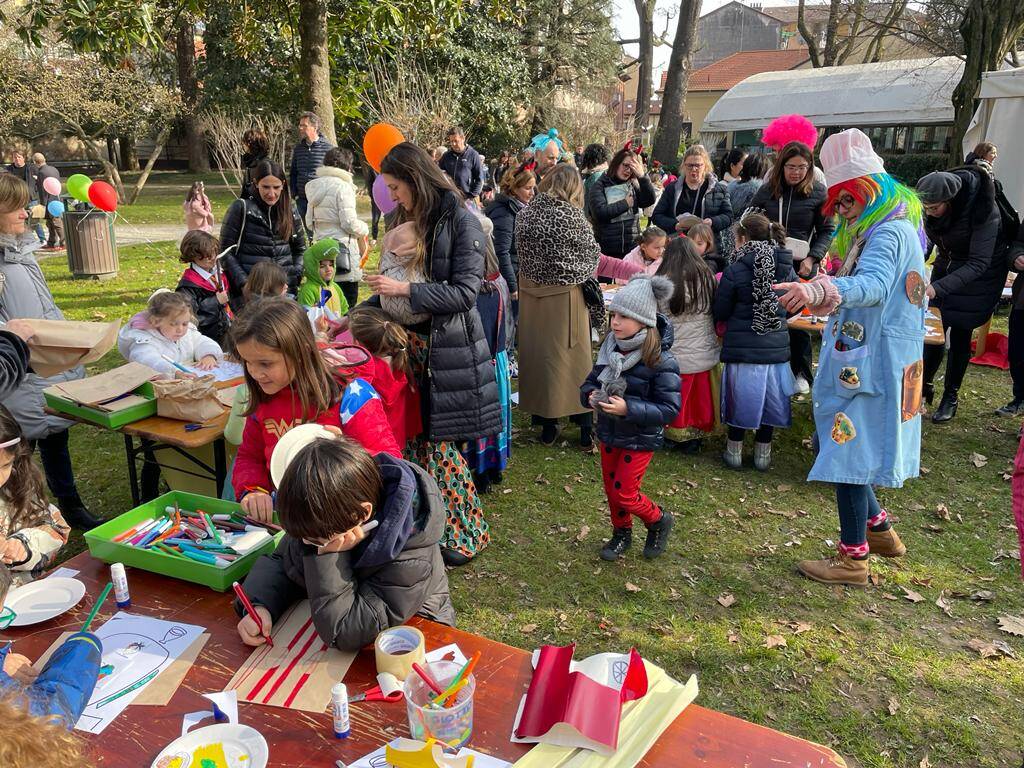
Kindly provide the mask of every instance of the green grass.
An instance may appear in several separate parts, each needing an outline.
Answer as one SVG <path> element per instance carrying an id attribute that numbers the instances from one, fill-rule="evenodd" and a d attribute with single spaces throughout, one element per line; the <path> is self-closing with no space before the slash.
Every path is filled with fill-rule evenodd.
<path id="1" fill-rule="evenodd" d="M 1002 476 L 1015 452 L 1018 420 L 996 418 L 991 412 L 1009 398 L 1007 373 L 971 366 L 956 420 L 942 427 L 924 424 L 922 462 L 929 472 L 900 490 L 879 492 L 911 551 L 899 562 L 872 560 L 880 583 L 863 590 L 822 587 L 794 574 L 794 561 L 831 552 L 825 540 L 839 537 L 830 487 L 804 482 L 813 458 L 805 440 L 812 432 L 808 399 L 796 404 L 794 426 L 777 436 L 774 468 L 767 474 L 727 471 L 718 458 L 725 439 L 717 436 L 696 458 L 661 452 L 652 463 L 644 485 L 655 499 L 679 514 L 669 552 L 656 562 L 643 561 L 636 546 L 624 563 L 603 564 L 596 553 L 609 525 L 596 457 L 582 454 L 572 443 L 573 433 L 556 449 L 541 447 L 523 415 L 517 413 L 513 460 L 502 486 L 485 498 L 493 543 L 472 564 L 449 574 L 461 627 L 515 646 L 578 642 L 577 656 L 632 646 L 680 679 L 697 673 L 701 688 L 698 703 L 833 747 L 854 767 L 917 768 L 926 755 L 932 766 L 1020 766 L 1024 721 L 1024 641 L 997 630 L 998 615 L 1024 615 L 1019 562 L 996 554 L 1017 549 L 1008 483 Z M 174 286 L 180 270 L 172 243 L 123 247 L 119 278 L 103 283 L 71 280 L 62 259 L 46 259 L 44 269 L 59 303 L 73 319 L 127 319 L 157 286 Z M 112 516 L 130 507 L 121 436 L 80 426 L 72 431 L 72 450 L 84 498 L 95 511 Z M 171 223 L 179 221 L 183 186 L 145 192 L 141 205 Z M 1007 641 L 1018 659 L 983 660 L 963 645 L 972 638 Z M 991 603 L 957 597 L 980 590 L 993 592 Z M 784 636 L 786 647 L 765 648 L 768 635 Z M 903 586 L 921 594 L 925 600 L 914 604 L 904 598 Z M 952 605 L 949 617 L 934 602 L 944 594 Z M 736 603 L 725 609 L 716 598 L 732 593 Z M 972 452 L 988 457 L 982 468 L 971 463 Z M 951 520 L 939 519 L 937 505 L 947 505 Z M 68 553 L 82 547 L 77 533 Z M 98 367 L 115 364 L 114 351 Z M 754 765 L 771 765 L 769 754 Z M 1005 315 L 995 325 L 1005 332 Z"/>

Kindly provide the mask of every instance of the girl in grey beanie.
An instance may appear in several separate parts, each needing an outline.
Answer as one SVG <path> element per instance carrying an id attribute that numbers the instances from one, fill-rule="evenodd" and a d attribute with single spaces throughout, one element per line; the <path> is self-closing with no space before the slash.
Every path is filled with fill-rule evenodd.
<path id="1" fill-rule="evenodd" d="M 675 420 L 680 408 L 680 380 L 676 360 L 672 353 L 673 327 L 658 310 L 659 303 L 669 299 L 675 288 L 666 277 L 637 274 L 617 293 L 610 303 L 611 330 L 601 346 L 596 364 L 581 388 L 581 403 L 597 411 L 597 429 L 603 479 L 610 510 L 613 534 L 601 551 L 601 558 L 610 561 L 620 558 L 631 545 L 633 517 L 639 517 L 648 530 L 643 556 L 653 559 L 664 552 L 673 522 L 673 517 L 642 493 L 640 486 L 654 451 L 662 446 L 665 426 Z"/>

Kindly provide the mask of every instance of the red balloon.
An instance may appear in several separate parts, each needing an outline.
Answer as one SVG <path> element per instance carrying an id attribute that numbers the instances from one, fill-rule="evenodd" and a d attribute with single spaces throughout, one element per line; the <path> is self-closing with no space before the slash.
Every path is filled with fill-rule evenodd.
<path id="1" fill-rule="evenodd" d="M 363 144 L 364 155 L 371 166 L 376 172 L 380 173 L 381 163 L 385 156 L 396 146 L 406 140 L 398 128 L 387 123 L 379 123 L 370 127 L 364 137 Z"/>
<path id="2" fill-rule="evenodd" d="M 104 181 L 95 181 L 89 186 L 88 193 L 89 200 L 95 207 L 107 212 L 112 212 L 116 210 L 117 206 L 117 194 L 114 188 L 108 183 Z"/>

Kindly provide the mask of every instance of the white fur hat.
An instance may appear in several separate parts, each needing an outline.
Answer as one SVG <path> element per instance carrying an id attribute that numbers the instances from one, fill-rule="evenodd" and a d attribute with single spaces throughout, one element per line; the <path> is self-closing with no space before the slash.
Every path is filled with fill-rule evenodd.
<path id="1" fill-rule="evenodd" d="M 826 179 L 826 184 L 829 189 L 843 182 L 864 176 L 885 172 L 883 159 L 874 152 L 870 138 L 857 128 L 851 128 L 825 138 L 819 153 L 819 156 Z"/>

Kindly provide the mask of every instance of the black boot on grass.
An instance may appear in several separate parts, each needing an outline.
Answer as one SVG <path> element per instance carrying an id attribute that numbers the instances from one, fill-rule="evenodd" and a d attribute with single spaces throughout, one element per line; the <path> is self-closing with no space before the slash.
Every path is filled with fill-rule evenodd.
<path id="1" fill-rule="evenodd" d="M 610 540 L 605 543 L 600 553 L 601 560 L 610 561 L 614 561 L 623 557 L 626 551 L 631 547 L 632 541 L 632 532 L 630 528 L 613 528 L 613 534 Z"/>
<path id="2" fill-rule="evenodd" d="M 647 533 L 645 545 L 642 556 L 647 559 L 653 559 L 663 554 L 666 549 L 669 536 L 674 523 L 673 515 L 666 510 L 661 510 L 661 518 L 647 528 Z"/>

